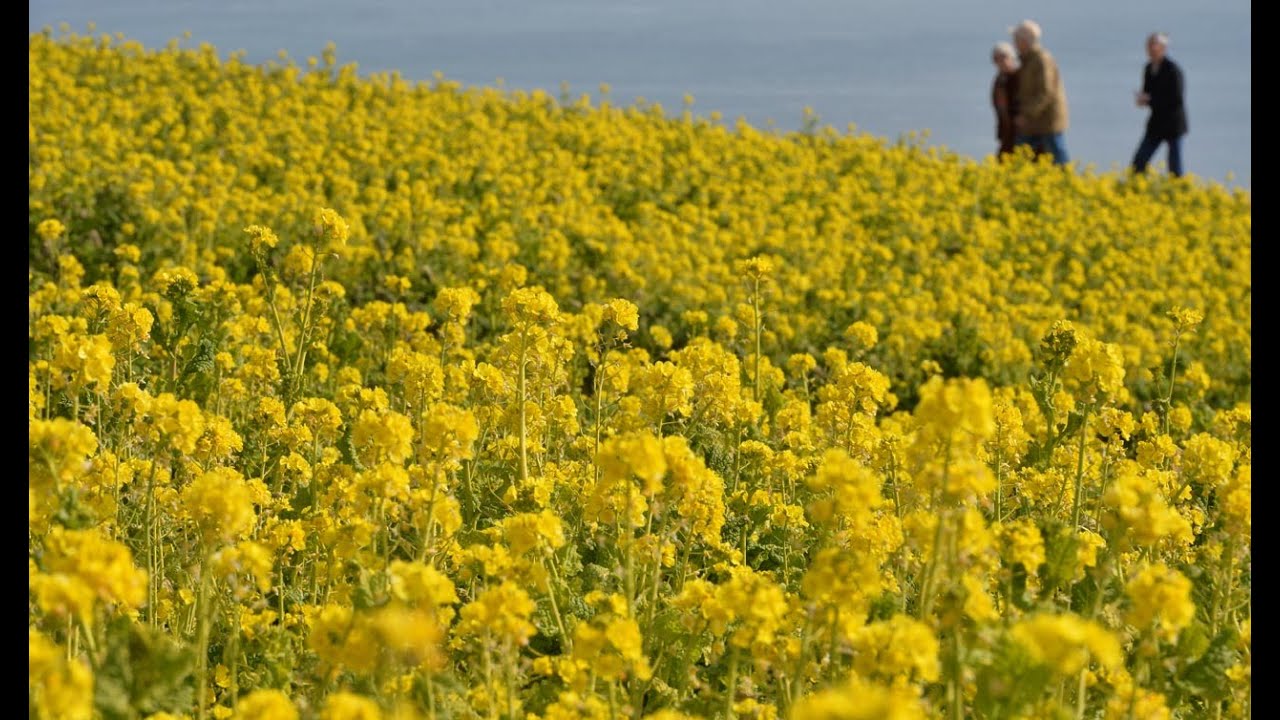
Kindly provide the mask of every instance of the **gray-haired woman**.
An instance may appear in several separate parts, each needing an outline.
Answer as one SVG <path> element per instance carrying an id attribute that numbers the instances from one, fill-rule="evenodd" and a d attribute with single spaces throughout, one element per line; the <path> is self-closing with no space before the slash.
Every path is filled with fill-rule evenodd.
<path id="1" fill-rule="evenodd" d="M 999 42 L 992 48 L 992 61 L 997 70 L 992 89 L 992 102 L 996 117 L 996 137 L 998 141 L 998 155 L 1005 155 L 1013 152 L 1016 136 L 1013 119 L 1016 114 L 1016 99 L 1018 60 L 1014 49 L 1009 42 Z"/>

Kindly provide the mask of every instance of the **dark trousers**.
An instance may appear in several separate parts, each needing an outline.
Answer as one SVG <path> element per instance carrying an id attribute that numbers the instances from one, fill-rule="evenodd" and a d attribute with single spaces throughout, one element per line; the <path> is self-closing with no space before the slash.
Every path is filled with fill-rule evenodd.
<path id="1" fill-rule="evenodd" d="M 1183 171 L 1181 152 L 1181 137 L 1161 138 L 1146 134 L 1142 139 L 1133 159 L 1132 166 L 1135 171 L 1140 173 L 1145 171 L 1148 164 L 1161 143 L 1167 143 L 1168 148 L 1167 155 L 1169 171 L 1176 177 L 1182 177 Z"/>

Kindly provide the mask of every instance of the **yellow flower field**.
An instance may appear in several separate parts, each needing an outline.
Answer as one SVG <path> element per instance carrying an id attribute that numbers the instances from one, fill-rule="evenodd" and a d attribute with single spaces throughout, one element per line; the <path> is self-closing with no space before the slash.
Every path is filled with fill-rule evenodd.
<path id="1" fill-rule="evenodd" d="M 29 35 L 29 713 L 32 718 L 348 720 L 431 718 L 1248 718 L 1251 698 L 1251 194 L 1196 180 L 1063 171 L 1028 159 L 974 161 L 908 138 L 895 142 L 816 127 L 785 134 L 655 105 L 616 106 L 606 92 L 570 97 L 359 73 L 334 55 L 253 65 L 208 46 L 149 49 L 125 38 L 47 32 Z"/>

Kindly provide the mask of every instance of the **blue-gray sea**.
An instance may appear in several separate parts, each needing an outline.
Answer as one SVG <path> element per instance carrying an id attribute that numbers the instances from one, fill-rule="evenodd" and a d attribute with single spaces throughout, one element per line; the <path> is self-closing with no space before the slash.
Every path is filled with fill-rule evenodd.
<path id="1" fill-rule="evenodd" d="M 154 48 L 189 31 L 188 45 L 210 42 L 224 55 L 243 49 L 249 62 L 273 60 L 282 49 L 301 62 L 335 42 L 339 64 L 356 63 L 362 73 L 397 70 L 408 79 L 429 80 L 435 71 L 464 84 L 533 89 L 599 96 L 599 85 L 608 83 L 612 102 L 625 105 L 641 97 L 678 114 L 685 94 L 693 95 L 696 115 L 719 111 L 728 125 L 741 118 L 758 127 L 800 129 L 807 105 L 821 124 L 896 140 L 909 131 L 928 131 L 926 143 L 978 158 L 994 151 L 990 48 L 1026 17 L 1041 23 L 1044 43 L 1060 64 L 1071 109 L 1066 145 L 1072 159 L 1105 172 L 1127 166 L 1141 136 L 1147 111 L 1133 106 L 1133 94 L 1140 86 L 1146 34 L 1159 30 L 1171 35 L 1169 55 L 1184 68 L 1190 131 L 1183 144 L 1186 170 L 1202 178 L 1249 188 L 1251 173 L 1251 4 L 1243 0 L 188 0 L 29 0 L 29 30 L 67 23 L 74 32 L 119 33 Z"/>

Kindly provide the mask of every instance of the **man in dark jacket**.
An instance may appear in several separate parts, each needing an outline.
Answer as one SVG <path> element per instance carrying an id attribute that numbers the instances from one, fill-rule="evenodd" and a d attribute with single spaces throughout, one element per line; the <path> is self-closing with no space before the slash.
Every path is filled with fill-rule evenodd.
<path id="1" fill-rule="evenodd" d="M 1154 33 L 1148 37 L 1146 46 L 1149 62 L 1145 65 L 1142 90 L 1135 96 L 1138 107 L 1149 107 L 1150 111 L 1144 135 L 1132 161 L 1132 167 L 1138 173 L 1144 172 L 1148 163 L 1162 142 L 1168 145 L 1168 166 L 1171 173 L 1178 178 L 1183 174 L 1181 154 L 1181 138 L 1188 130 L 1184 101 L 1184 80 L 1182 71 L 1176 63 L 1167 57 L 1168 37 L 1162 33 Z"/>

